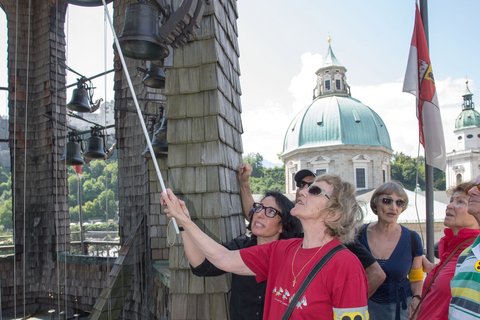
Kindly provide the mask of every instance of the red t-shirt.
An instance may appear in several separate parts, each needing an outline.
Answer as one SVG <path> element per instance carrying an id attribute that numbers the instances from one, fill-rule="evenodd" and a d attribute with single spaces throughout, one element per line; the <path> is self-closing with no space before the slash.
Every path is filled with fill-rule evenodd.
<path id="1" fill-rule="evenodd" d="M 466 247 L 472 244 L 478 234 L 480 234 L 480 230 L 464 228 L 459 231 L 458 235 L 454 236 L 452 229 L 446 228 L 444 231 L 445 236 L 440 239 L 439 244 L 439 248 L 440 262 L 427 276 L 424 282 L 424 297 L 417 315 L 417 320 L 448 320 L 448 315 L 449 305 L 451 298 L 451 290 L 450 283 L 454 275 L 458 257 Z M 458 246 L 460 246 L 455 254 L 439 272 L 440 267 L 448 257 Z M 439 273 L 432 285 L 430 286 L 432 279 L 438 273 Z M 429 286 L 431 287 L 425 296 L 425 289 Z M 470 238 L 472 240 L 462 244 L 463 241 Z"/>
<path id="2" fill-rule="evenodd" d="M 348 250 L 340 250 L 331 259 L 321 270 L 306 289 L 303 295 L 299 300 L 292 314 L 291 319 L 335 319 L 354 319 L 367 319 L 367 281 L 365 271 L 356 256 Z M 288 306 L 290 300 L 310 271 L 319 260 L 332 248 L 341 243 L 336 239 L 330 241 L 312 258 L 318 248 L 306 249 L 300 248 L 303 239 L 288 239 L 251 247 L 239 250 L 241 257 L 245 263 L 255 274 L 258 282 L 267 280 L 267 284 L 264 311 L 264 319 L 280 320 Z M 299 249 L 294 260 L 293 271 L 296 277 L 296 285 L 293 286 L 292 262 L 297 249 Z"/>

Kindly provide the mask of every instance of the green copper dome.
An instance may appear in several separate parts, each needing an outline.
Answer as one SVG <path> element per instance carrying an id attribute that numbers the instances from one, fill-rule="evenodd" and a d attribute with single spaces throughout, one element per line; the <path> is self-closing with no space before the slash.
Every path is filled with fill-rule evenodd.
<path id="1" fill-rule="evenodd" d="M 312 102 L 312 104 L 300 112 L 293 120 L 289 126 L 285 135 L 283 149 L 283 154 L 296 149 L 325 146 L 342 145 L 354 145 L 375 146 L 384 147 L 391 150 L 391 145 L 388 131 L 383 121 L 376 112 L 356 99 L 346 96 L 329 95 L 331 96 L 320 96 Z"/>
<path id="2" fill-rule="evenodd" d="M 474 109 L 464 109 L 456 119 L 455 124 L 455 129 L 461 129 L 471 127 L 480 127 L 480 114 Z"/>

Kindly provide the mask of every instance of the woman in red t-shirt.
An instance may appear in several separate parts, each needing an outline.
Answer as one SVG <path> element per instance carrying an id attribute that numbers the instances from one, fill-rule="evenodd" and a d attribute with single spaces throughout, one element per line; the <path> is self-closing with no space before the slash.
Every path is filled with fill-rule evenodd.
<path id="1" fill-rule="evenodd" d="M 209 261 L 222 270 L 242 275 L 255 275 L 258 282 L 267 280 L 267 286 L 264 310 L 264 319 L 280 320 L 292 299 L 306 277 L 320 259 L 331 249 L 344 242 L 353 241 L 356 228 L 363 220 L 363 213 L 355 197 L 355 189 L 351 184 L 343 181 L 337 175 L 323 175 L 316 178 L 311 187 L 300 190 L 300 197 L 290 213 L 301 221 L 304 232 L 304 239 L 280 240 L 239 250 L 229 250 L 206 235 L 190 218 L 189 213 L 183 202 L 176 197 L 170 190 L 162 194 L 162 202 L 168 217 L 174 217 L 179 225 L 183 227 L 182 237 L 185 246 L 194 245 L 198 247 Z M 367 282 L 365 272 L 357 257 L 348 250 L 341 250 L 334 255 L 315 277 L 296 303 L 292 315 L 292 319 L 368 319 L 367 302 Z"/>

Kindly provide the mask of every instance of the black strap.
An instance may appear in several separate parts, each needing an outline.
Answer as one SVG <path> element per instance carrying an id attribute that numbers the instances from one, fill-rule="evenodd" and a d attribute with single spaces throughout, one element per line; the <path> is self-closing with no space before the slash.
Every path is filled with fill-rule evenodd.
<path id="1" fill-rule="evenodd" d="M 294 295 L 291 300 L 288 307 L 283 316 L 281 320 L 288 320 L 290 317 L 299 299 L 303 294 L 307 287 L 320 270 L 332 257 L 336 253 L 341 250 L 346 249 L 346 248 L 343 244 L 339 244 L 324 255 L 322 258 L 309 273 L 298 290 Z"/>

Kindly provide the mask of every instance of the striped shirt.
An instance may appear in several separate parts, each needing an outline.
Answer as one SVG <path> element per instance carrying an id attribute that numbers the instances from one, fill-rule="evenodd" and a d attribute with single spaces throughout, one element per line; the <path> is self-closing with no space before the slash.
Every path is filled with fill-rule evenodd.
<path id="1" fill-rule="evenodd" d="M 469 248 L 468 246 L 460 255 L 458 259 L 454 277 L 451 282 L 451 287 L 452 297 L 449 308 L 449 320 L 461 320 L 480 319 L 480 259 L 480 235 Z"/>

